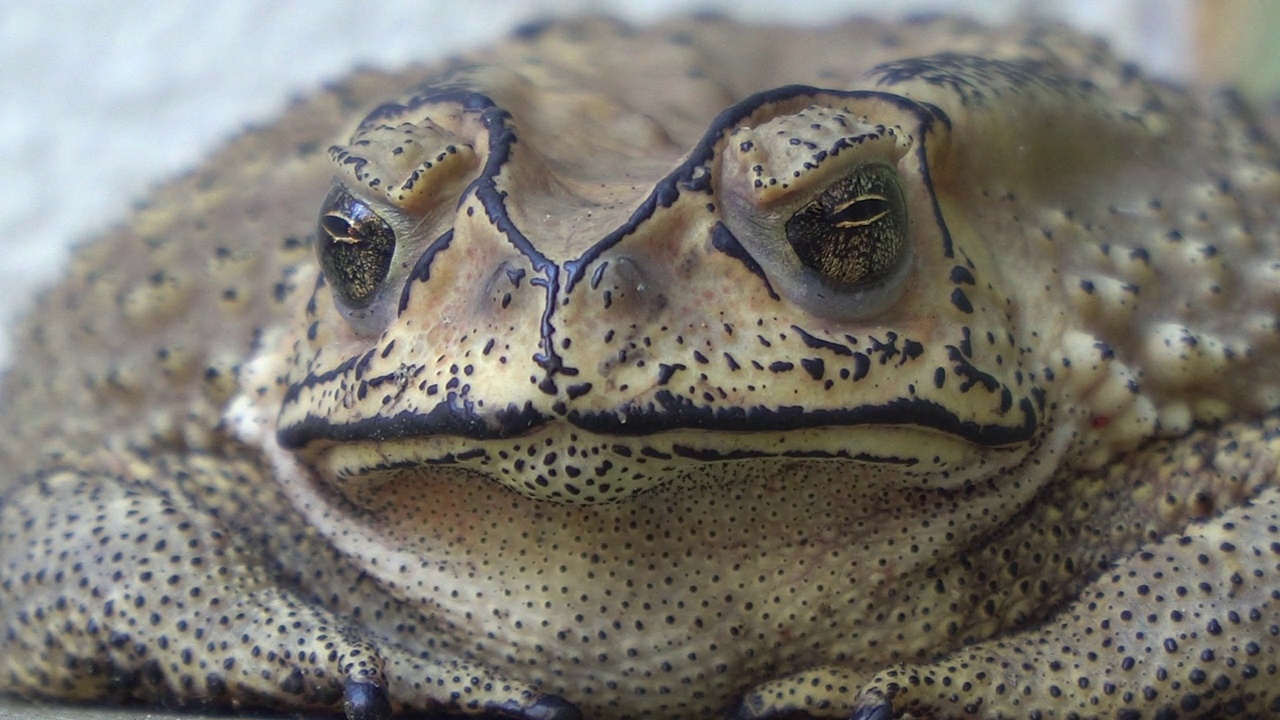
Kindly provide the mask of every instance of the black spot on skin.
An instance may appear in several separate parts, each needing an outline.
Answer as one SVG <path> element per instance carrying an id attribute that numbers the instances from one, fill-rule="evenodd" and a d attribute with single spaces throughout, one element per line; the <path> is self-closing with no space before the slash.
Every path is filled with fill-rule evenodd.
<path id="1" fill-rule="evenodd" d="M 959 310 L 967 314 L 973 314 L 973 307 L 966 294 L 958 287 L 953 290 L 951 297 L 952 304 Z"/>
<path id="2" fill-rule="evenodd" d="M 603 261 L 594 271 L 589 281 L 589 285 L 593 290 L 597 289 L 609 265 L 609 261 Z"/>
<path id="3" fill-rule="evenodd" d="M 920 342 L 912 340 L 904 340 L 902 350 L 903 362 L 916 359 L 922 355 L 924 351 L 924 347 Z"/>
<path id="4" fill-rule="evenodd" d="M 819 358 L 805 358 L 800 361 L 803 368 L 814 380 L 821 380 L 825 373 L 825 366 L 823 360 Z"/>
<path id="5" fill-rule="evenodd" d="M 895 357 L 901 354 L 901 350 L 897 347 L 898 337 L 897 333 L 889 332 L 883 342 L 874 337 L 870 338 L 871 346 L 869 350 L 869 354 L 879 354 L 879 360 L 882 365 L 886 364 Z"/>
<path id="6" fill-rule="evenodd" d="M 659 365 L 659 373 L 657 381 L 657 385 L 666 385 L 675 374 L 676 372 L 687 369 L 685 365 L 677 363 L 673 364 L 663 363 Z"/>
<path id="7" fill-rule="evenodd" d="M 797 333 L 806 346 L 812 349 L 821 349 L 830 351 L 840 356 L 850 356 L 854 353 L 849 347 L 818 338 L 808 333 L 798 326 L 792 324 L 791 329 Z"/>
<path id="8" fill-rule="evenodd" d="M 866 377 L 869 372 L 871 364 L 870 358 L 864 353 L 859 352 L 853 354 L 854 365 L 855 367 L 852 380 L 857 381 Z"/>
<path id="9" fill-rule="evenodd" d="M 1001 387 L 999 381 L 989 374 L 979 370 L 970 363 L 962 354 L 959 349 L 952 346 L 948 346 L 949 359 L 954 363 L 953 373 L 963 378 L 960 389 L 965 392 L 976 385 L 980 385 L 989 392 L 994 392 Z"/>
<path id="10" fill-rule="evenodd" d="M 952 268 L 950 275 L 951 281 L 956 284 L 976 285 L 976 281 L 970 270 L 962 266 L 958 265 Z"/>

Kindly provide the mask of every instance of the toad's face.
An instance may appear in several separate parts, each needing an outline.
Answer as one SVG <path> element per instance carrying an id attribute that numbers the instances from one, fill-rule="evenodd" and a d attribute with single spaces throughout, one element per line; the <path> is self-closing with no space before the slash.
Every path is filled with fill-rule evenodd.
<path id="1" fill-rule="evenodd" d="M 1019 465 L 1044 434 L 1046 387 L 1038 346 L 1060 341 L 1061 323 L 1031 327 L 1008 312 L 1026 286 L 1043 295 L 1049 267 L 1004 274 L 980 222 L 984 212 L 938 194 L 957 180 L 933 168 L 948 159 L 952 123 L 942 109 L 894 93 L 789 87 L 754 95 L 724 111 L 684 155 L 601 96 L 565 97 L 511 73 L 478 71 L 448 76 L 370 114 L 347 144 L 331 149 L 339 180 L 321 210 L 317 247 L 322 273 L 296 331 L 282 340 L 279 440 L 357 502 L 370 483 L 413 482 L 411 467 L 487 477 L 531 498 L 573 503 L 615 502 L 678 484 L 732 479 L 744 460 L 784 467 L 797 457 L 896 475 L 905 487 L 957 488 Z M 577 130 L 592 141 L 585 149 L 533 124 L 559 113 L 568 121 L 605 115 L 609 121 Z M 947 222 L 951 210 L 965 219 L 958 233 Z"/>

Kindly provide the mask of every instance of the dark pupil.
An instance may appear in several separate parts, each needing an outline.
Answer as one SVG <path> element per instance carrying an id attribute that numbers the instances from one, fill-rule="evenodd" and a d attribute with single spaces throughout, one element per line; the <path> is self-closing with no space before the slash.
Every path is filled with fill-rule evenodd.
<path id="1" fill-rule="evenodd" d="M 876 282 L 896 268 L 905 250 L 906 224 L 905 203 L 892 168 L 882 165 L 867 165 L 829 187 L 818 197 L 795 213 L 785 225 L 786 235 L 800 261 L 836 285 L 851 286 Z"/>
<path id="2" fill-rule="evenodd" d="M 835 211 L 831 216 L 832 222 L 839 226 L 846 227 L 853 227 L 865 225 L 883 215 L 889 210 L 889 204 L 883 197 L 862 197 L 849 204 L 843 209 Z"/>
<path id="3" fill-rule="evenodd" d="M 320 221 L 322 230 L 335 238 L 351 237 L 352 232 L 350 223 L 344 219 L 330 215 L 322 216 Z"/>
<path id="4" fill-rule="evenodd" d="M 395 236 L 389 225 L 368 206 L 340 188 L 335 188 L 327 199 L 319 221 L 319 233 L 317 251 L 322 270 L 335 295 L 348 306 L 358 308 L 370 303 L 387 275 L 395 249 Z"/>

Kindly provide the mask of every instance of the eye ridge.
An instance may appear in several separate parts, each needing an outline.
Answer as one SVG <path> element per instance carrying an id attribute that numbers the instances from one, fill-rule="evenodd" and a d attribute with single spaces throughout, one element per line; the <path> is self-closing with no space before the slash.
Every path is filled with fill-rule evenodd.
<path id="1" fill-rule="evenodd" d="M 907 255 L 907 214 L 905 200 L 895 168 L 879 163 L 867 163 L 832 184 L 794 213 L 785 226 L 786 238 L 800 263 L 818 273 L 822 279 L 839 288 L 853 289 L 869 285 L 891 275 Z"/>
<path id="2" fill-rule="evenodd" d="M 326 199 L 318 223 L 319 231 L 316 249 L 321 268 L 338 302 L 352 309 L 359 309 L 371 303 L 387 277 L 396 248 L 396 236 L 390 225 L 367 204 L 357 199 L 341 187 L 335 187 Z"/>

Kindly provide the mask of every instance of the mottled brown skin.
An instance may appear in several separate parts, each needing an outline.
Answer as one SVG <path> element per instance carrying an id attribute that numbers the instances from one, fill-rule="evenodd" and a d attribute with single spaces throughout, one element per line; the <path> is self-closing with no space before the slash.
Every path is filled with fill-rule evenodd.
<path id="1" fill-rule="evenodd" d="M 301 102 L 275 124 L 242 135 L 195 172 L 159 189 L 120 229 L 79 251 L 66 281 L 41 297 L 6 379 L 0 445 L 0 690 L 30 698 L 210 706 L 344 709 L 352 719 L 444 712 L 523 718 L 1043 717 L 1166 718 L 1280 714 L 1280 513 L 1276 486 L 1280 397 L 1280 184 L 1276 149 L 1229 96 L 1172 89 L 1120 64 L 1101 46 L 1061 28 L 985 28 L 950 20 L 890 26 L 862 20 L 821 32 L 685 21 L 643 31 L 594 20 L 546 27 L 450 65 L 355 76 Z"/>

